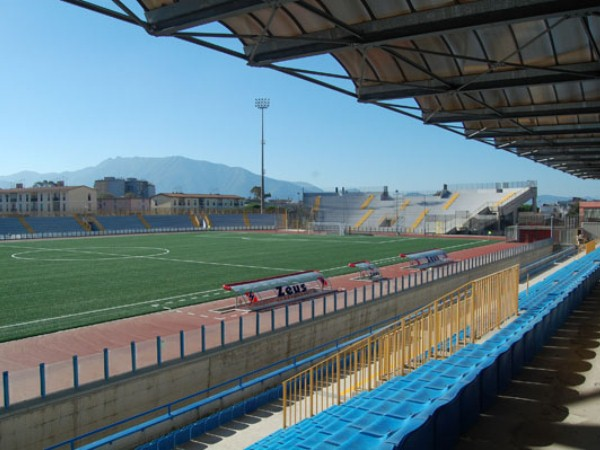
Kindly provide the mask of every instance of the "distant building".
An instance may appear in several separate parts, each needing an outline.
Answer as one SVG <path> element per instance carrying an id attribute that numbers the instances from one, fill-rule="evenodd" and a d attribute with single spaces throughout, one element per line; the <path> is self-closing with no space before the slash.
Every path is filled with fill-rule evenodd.
<path id="1" fill-rule="evenodd" d="M 146 213 L 150 211 L 150 198 L 130 197 L 107 197 L 105 196 L 98 199 L 98 208 L 97 213 L 105 215 L 125 215 L 133 213 Z"/>
<path id="2" fill-rule="evenodd" d="M 155 186 L 147 181 L 134 178 L 127 178 L 127 179 L 111 177 L 105 177 L 104 179 L 95 181 L 94 186 L 98 194 L 99 198 L 112 197 L 118 198 L 127 196 L 130 197 L 149 198 L 155 195 Z"/>
<path id="3" fill-rule="evenodd" d="M 580 201 L 579 204 L 579 213 L 580 223 L 587 222 L 600 222 L 600 201 Z"/>
<path id="4" fill-rule="evenodd" d="M 160 214 L 176 214 L 197 212 L 204 211 L 225 210 L 238 209 L 243 207 L 245 198 L 233 195 L 207 194 L 183 194 L 179 193 L 167 194 L 162 193 L 151 197 L 151 208 L 153 213 Z"/>
<path id="5" fill-rule="evenodd" d="M 54 186 L 47 186 L 26 188 L 21 184 L 17 184 L 17 188 L 9 189 L 0 189 L 0 214 L 20 214 L 43 215 L 62 215 L 78 213 L 95 213 L 97 208 L 97 198 L 95 189 L 85 186 L 65 186 L 62 182 Z"/>

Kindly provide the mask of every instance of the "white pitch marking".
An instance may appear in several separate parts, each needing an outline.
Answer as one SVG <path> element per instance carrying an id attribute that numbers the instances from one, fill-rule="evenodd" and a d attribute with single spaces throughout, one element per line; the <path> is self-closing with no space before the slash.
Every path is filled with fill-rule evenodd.
<path id="1" fill-rule="evenodd" d="M 154 299 L 145 301 L 110 307 L 70 314 L 40 319 L 1 326 L 0 329 L 7 329 L 26 325 L 30 325 L 53 321 L 53 320 L 70 318 L 90 315 L 98 313 L 105 312 L 149 304 L 153 307 L 157 308 L 160 307 L 160 302 L 163 302 L 167 300 L 177 299 L 183 297 L 187 297 L 190 295 L 197 295 L 202 294 L 205 292 L 222 292 L 220 288 L 208 291 L 204 291 L 179 295 L 160 299 Z"/>

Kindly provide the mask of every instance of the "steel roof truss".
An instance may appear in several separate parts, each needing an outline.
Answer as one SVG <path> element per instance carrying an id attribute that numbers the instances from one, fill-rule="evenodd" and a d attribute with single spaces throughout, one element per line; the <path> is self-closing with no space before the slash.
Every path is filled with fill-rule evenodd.
<path id="1" fill-rule="evenodd" d="M 431 124 L 489 120 L 505 118 L 525 118 L 549 116 L 572 115 L 596 113 L 600 113 L 600 101 L 588 102 L 559 103 L 540 105 L 540 104 L 520 106 L 513 106 L 490 108 L 482 108 L 466 110 L 427 112 L 429 111 L 423 111 L 423 119 L 427 118 L 427 122 Z"/>
<path id="2" fill-rule="evenodd" d="M 586 63 L 536 69 L 532 68 L 508 71 L 490 72 L 482 74 L 468 75 L 447 78 L 443 80 L 425 80 L 403 84 L 389 83 L 359 88 L 358 96 L 362 101 L 385 100 L 439 94 L 450 94 L 459 89 L 464 92 L 527 86 L 597 79 L 600 75 L 600 63 L 596 62 Z"/>
<path id="3" fill-rule="evenodd" d="M 598 8 L 597 2 L 592 0 L 580 0 L 576 3 L 552 0 L 480 0 L 480 1 L 427 10 L 390 18 L 376 20 L 353 25 L 350 33 L 347 29 L 337 28 L 306 34 L 304 38 L 310 39 L 313 43 L 271 40 L 262 44 L 255 54 L 255 63 L 259 64 L 297 58 L 312 55 L 332 52 L 348 46 L 363 45 L 380 45 L 396 40 L 409 40 L 428 36 L 468 30 L 489 26 L 540 19 L 576 13 L 585 14 Z M 248 54 L 253 50 L 247 49 Z"/>

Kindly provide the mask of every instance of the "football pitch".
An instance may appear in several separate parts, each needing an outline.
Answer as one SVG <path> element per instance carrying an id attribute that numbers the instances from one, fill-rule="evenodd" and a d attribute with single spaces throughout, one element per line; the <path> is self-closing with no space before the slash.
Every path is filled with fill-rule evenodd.
<path id="1" fill-rule="evenodd" d="M 181 307 L 232 296 L 221 285 L 236 282 L 306 270 L 320 270 L 327 278 L 350 272 L 347 263 L 359 260 L 369 260 L 381 266 L 401 262 L 399 254 L 442 248 L 449 252 L 485 245 L 489 241 L 473 239 L 461 239 L 252 233 L 202 232 L 198 233 L 167 234 L 33 241 L 13 241 L 0 243 L 0 290 L 1 294 L 0 341 L 4 341 L 132 316 Z"/>

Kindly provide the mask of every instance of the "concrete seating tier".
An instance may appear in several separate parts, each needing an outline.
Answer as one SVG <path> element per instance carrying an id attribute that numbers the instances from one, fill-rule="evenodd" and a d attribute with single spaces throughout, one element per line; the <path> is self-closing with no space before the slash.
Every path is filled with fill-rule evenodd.
<path id="1" fill-rule="evenodd" d="M 246 228 L 247 226 L 244 220 L 243 214 L 211 214 L 209 216 L 212 228 Z"/>
<path id="2" fill-rule="evenodd" d="M 145 230 L 146 228 L 142 222 L 140 221 L 138 217 L 134 215 L 128 216 L 97 216 L 97 220 L 101 223 L 105 230 L 111 230 L 115 231 L 124 230 Z"/>
<path id="3" fill-rule="evenodd" d="M 13 217 L 7 217 L 5 218 L 0 218 L 0 235 L 6 235 L 4 236 L 13 235 L 17 235 L 27 233 L 27 231 L 18 219 Z"/>
<path id="4" fill-rule="evenodd" d="M 188 215 L 145 215 L 144 218 L 149 225 L 150 225 L 152 229 L 162 229 L 160 228 L 169 229 L 176 229 L 193 228 L 193 223 Z"/>
<path id="5" fill-rule="evenodd" d="M 270 228 L 274 228 L 276 225 L 276 215 L 270 214 L 250 214 L 247 216 L 251 227 Z"/>
<path id="6" fill-rule="evenodd" d="M 31 227 L 35 233 L 45 233 L 49 232 L 54 233 L 67 232 L 79 232 L 84 231 L 80 224 L 72 217 L 26 217 L 25 220 Z"/>
<path id="7" fill-rule="evenodd" d="M 453 448 L 462 433 L 474 424 L 480 413 L 490 407 L 498 394 L 503 391 L 525 363 L 529 362 L 581 301 L 600 277 L 600 249 L 562 269 L 519 296 L 519 305 L 522 313 L 513 321 L 482 343 L 468 345 L 445 360 L 432 360 L 404 377 L 397 377 L 368 392 L 361 393 L 344 404 L 332 407 L 291 427 L 277 432 L 249 447 L 253 450 L 288 449 L 327 449 L 350 448 L 389 449 L 424 449 Z"/>

